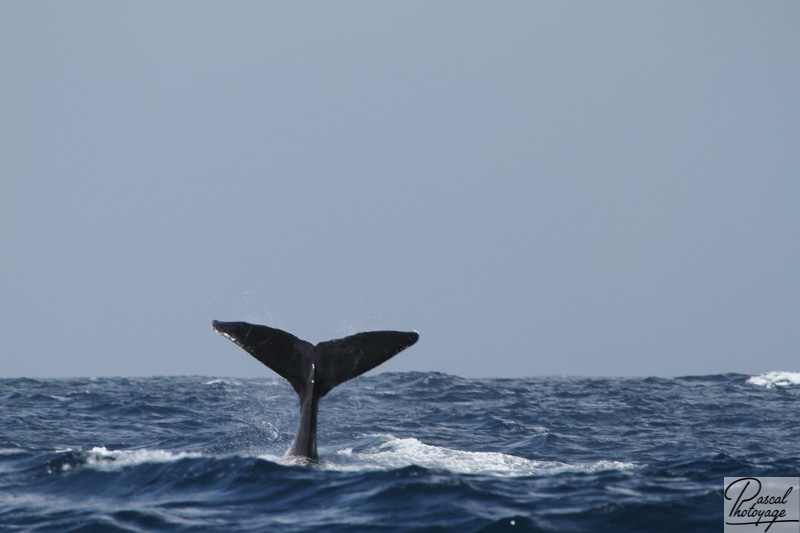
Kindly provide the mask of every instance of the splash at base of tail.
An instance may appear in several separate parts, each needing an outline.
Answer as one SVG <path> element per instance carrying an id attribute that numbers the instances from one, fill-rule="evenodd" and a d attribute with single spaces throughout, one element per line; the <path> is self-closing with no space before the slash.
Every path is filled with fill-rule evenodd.
<path id="1" fill-rule="evenodd" d="M 319 400 L 335 387 L 374 368 L 415 343 L 420 335 L 416 332 L 379 331 L 362 333 L 313 345 L 279 329 L 242 322 L 228 322 L 212 321 L 213 329 L 234 342 L 262 363 L 287 380 L 300 397 L 300 418 L 298 430 L 289 454 L 313 460 L 317 460 L 317 416 Z"/>

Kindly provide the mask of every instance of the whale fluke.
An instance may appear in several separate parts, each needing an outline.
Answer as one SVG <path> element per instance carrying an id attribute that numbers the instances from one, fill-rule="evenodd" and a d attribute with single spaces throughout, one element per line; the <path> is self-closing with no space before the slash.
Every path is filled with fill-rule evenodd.
<path id="1" fill-rule="evenodd" d="M 297 435 L 288 453 L 313 460 L 317 459 L 316 425 L 319 400 L 336 386 L 369 371 L 415 343 L 419 337 L 418 332 L 379 331 L 360 333 L 341 339 L 332 340 L 314 345 L 279 329 L 242 322 L 228 322 L 212 321 L 213 329 L 234 342 L 262 363 L 287 380 L 300 397 L 301 414 Z"/>

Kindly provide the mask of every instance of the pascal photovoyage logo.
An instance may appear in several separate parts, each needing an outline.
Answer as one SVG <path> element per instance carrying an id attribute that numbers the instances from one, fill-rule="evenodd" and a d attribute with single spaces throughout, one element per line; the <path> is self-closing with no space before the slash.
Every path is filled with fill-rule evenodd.
<path id="1" fill-rule="evenodd" d="M 754 531 L 776 533 L 800 533 L 800 477 L 725 477 L 724 482 L 724 533 L 737 532 L 741 533 Z"/>

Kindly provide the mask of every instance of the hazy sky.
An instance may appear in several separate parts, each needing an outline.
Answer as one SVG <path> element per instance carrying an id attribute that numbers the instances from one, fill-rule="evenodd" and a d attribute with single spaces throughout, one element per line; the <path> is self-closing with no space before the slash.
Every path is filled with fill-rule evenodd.
<path id="1" fill-rule="evenodd" d="M 66 1 L 2 0 L 0 12 L 0 377 L 137 376 L 172 374 L 267 377 L 275 375 L 211 329 L 210 320 L 245 320 L 283 328 L 312 343 L 371 329 L 419 330 L 419 343 L 380 368 L 394 371 L 433 370 L 473 377 L 553 375 L 659 376 L 800 369 L 800 2 L 470 2 Z"/>

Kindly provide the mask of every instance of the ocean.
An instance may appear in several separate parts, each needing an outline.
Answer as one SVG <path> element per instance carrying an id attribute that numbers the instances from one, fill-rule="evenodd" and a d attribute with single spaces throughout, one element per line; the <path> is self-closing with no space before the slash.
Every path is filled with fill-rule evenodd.
<path id="1" fill-rule="evenodd" d="M 319 464 L 307 466 L 283 455 L 295 436 L 299 398 L 283 379 L 237 379 L 198 377 L 47 379 L 0 379 L 0 531 L 62 532 L 445 531 L 635 532 L 722 531 L 724 476 L 800 476 L 800 373 L 771 372 L 760 376 L 729 374 L 667 378 L 609 378 L 541 377 L 522 379 L 469 379 L 438 373 L 387 373 L 364 376 L 339 386 L 321 401 L 319 416 Z"/>

